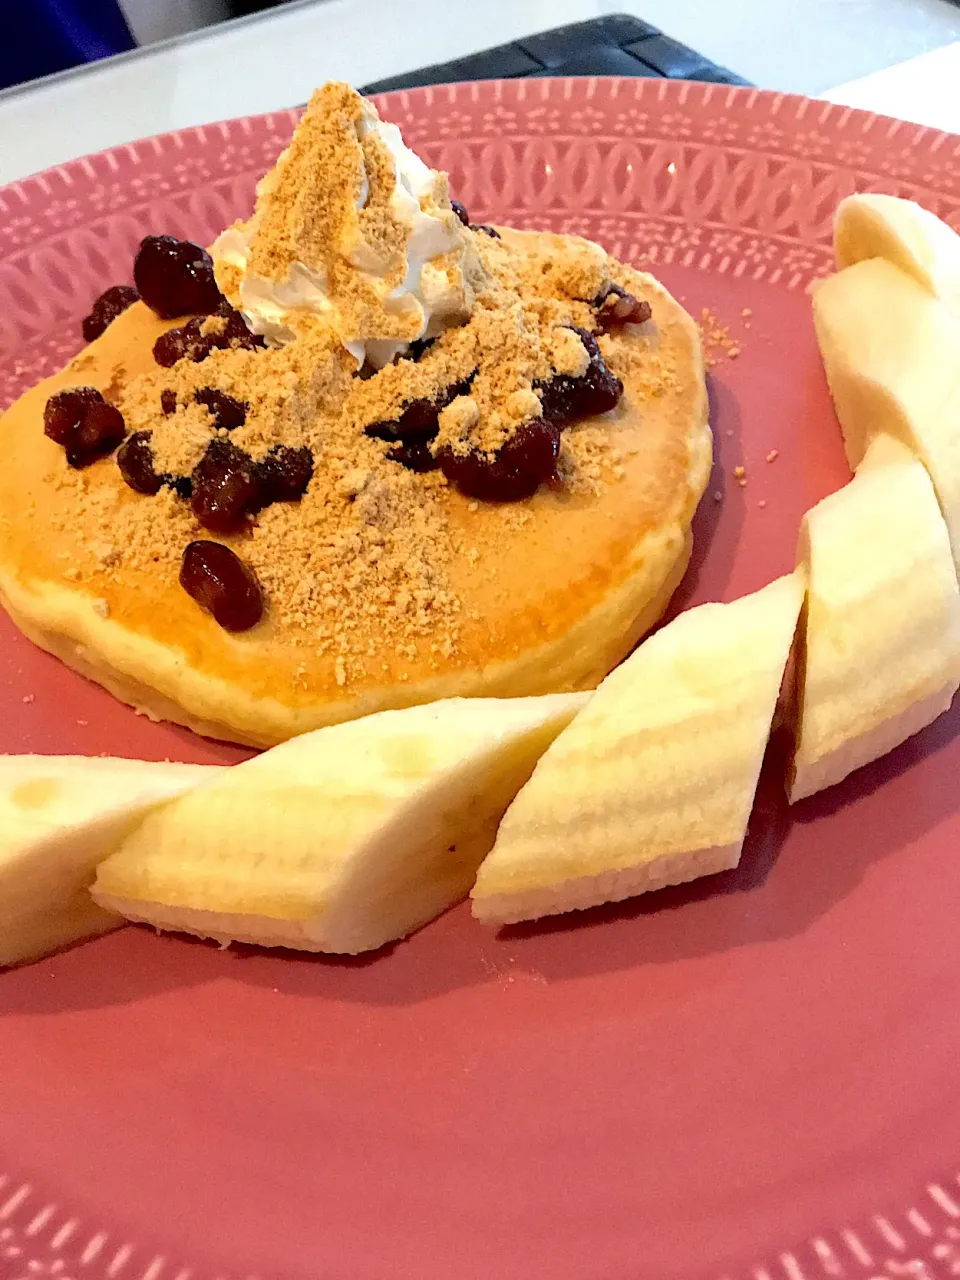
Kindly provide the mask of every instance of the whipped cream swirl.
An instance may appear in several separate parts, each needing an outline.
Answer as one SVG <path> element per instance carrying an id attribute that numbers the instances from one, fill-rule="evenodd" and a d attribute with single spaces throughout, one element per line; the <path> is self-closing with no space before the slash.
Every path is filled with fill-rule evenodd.
<path id="1" fill-rule="evenodd" d="M 383 366 L 417 339 L 430 338 L 469 317 L 476 292 L 486 278 L 471 238 L 451 209 L 445 176 L 429 168 L 404 142 L 397 126 L 380 120 L 374 107 L 348 86 L 333 83 L 316 92 L 289 146 L 260 184 L 254 216 L 225 230 L 211 248 L 219 286 L 252 328 L 274 346 L 292 340 L 305 321 L 329 325 L 359 365 Z"/>

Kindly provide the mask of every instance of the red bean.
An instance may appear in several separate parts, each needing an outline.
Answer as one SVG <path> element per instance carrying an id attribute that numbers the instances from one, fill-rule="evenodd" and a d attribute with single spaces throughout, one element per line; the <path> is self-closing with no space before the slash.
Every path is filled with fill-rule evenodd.
<path id="1" fill-rule="evenodd" d="M 227 546 L 211 541 L 197 540 L 188 544 L 183 554 L 179 580 L 184 590 L 226 630 L 236 632 L 248 630 L 261 620 L 264 608 L 261 588 L 254 572 Z"/>

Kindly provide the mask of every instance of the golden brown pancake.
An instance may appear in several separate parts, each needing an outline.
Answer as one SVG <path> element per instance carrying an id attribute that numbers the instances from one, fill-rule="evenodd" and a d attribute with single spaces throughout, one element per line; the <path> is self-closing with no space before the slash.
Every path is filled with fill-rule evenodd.
<path id="1" fill-rule="evenodd" d="M 128 489 L 112 455 L 78 472 L 68 468 L 63 450 L 43 434 L 43 407 L 54 392 L 77 385 L 95 386 L 111 401 L 136 375 L 156 369 L 151 350 L 158 335 L 184 320 L 159 321 L 145 305 L 137 302 L 62 371 L 29 391 L 0 418 L 0 598 L 12 618 L 33 641 L 151 717 L 171 720 L 211 736 L 264 747 L 320 726 L 379 711 L 451 696 L 516 696 L 591 688 L 624 657 L 661 614 L 684 572 L 691 548 L 690 523 L 710 473 L 711 445 L 699 334 L 690 317 L 652 276 L 618 267 L 617 280 L 652 305 L 653 321 L 624 329 L 602 341 L 607 363 L 625 384 L 624 398 L 613 413 L 572 426 L 563 433 L 574 461 L 571 482 L 511 505 L 471 501 L 449 486 L 433 484 L 431 497 L 447 526 L 453 550 L 446 566 L 446 595 L 456 613 L 456 629 L 401 644 L 370 599 L 370 626 L 348 652 L 328 640 L 338 627 L 338 607 L 308 594 L 299 617 L 270 606 L 270 566 L 263 558 L 289 528 L 290 555 L 302 555 L 305 580 L 311 567 L 297 534 L 303 514 L 297 502 L 271 507 L 269 545 L 256 522 L 244 536 L 221 538 L 257 570 L 266 587 L 267 613 L 254 629 L 234 634 L 224 630 L 179 586 L 180 555 L 189 538 L 208 537 L 169 490 L 161 500 Z M 535 250 L 540 233 L 505 233 L 507 243 L 521 253 Z M 176 538 L 157 537 L 158 512 L 175 511 Z"/>

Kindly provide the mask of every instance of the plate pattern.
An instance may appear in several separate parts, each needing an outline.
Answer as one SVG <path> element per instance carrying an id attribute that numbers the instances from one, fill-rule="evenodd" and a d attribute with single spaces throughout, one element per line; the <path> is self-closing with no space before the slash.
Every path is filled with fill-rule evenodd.
<path id="1" fill-rule="evenodd" d="M 940 1280 L 960 1276 L 960 1174 L 922 1187 L 914 1205 L 897 1214 L 877 1214 L 860 1222 L 832 1228 L 737 1275 L 704 1273 L 704 1280 Z M 257 1275 L 202 1274 L 162 1254 L 153 1254 L 114 1231 L 95 1226 L 44 1198 L 32 1185 L 0 1175 L 0 1277 L 4 1280 L 263 1280 Z"/>
<path id="2" fill-rule="evenodd" d="M 917 198 L 960 230 L 960 137 L 796 96 L 688 83 L 583 79 L 458 85 L 386 95 L 378 103 L 428 161 L 449 171 L 454 192 L 478 219 L 584 234 L 600 240 L 616 255 L 652 267 L 672 263 L 798 290 L 831 268 L 831 214 L 839 198 L 860 188 Z M 287 111 L 166 134 L 71 162 L 0 190 L 0 409 L 80 348 L 79 323 L 94 296 L 111 283 L 129 279 L 134 250 L 143 234 L 160 230 L 204 241 L 251 206 L 256 181 L 289 139 L 298 113 Z M 813 1277 L 937 1280 L 960 1276 L 960 1177 L 951 1173 L 910 1191 L 910 1206 L 849 1223 L 825 1223 L 822 1233 L 744 1270 L 703 1280 L 806 1280 Z M 13 1174 L 0 1175 L 0 1280 L 108 1280 L 216 1280 L 129 1240 L 112 1227 L 88 1221 Z"/>
<path id="3" fill-rule="evenodd" d="M 619 256 L 652 267 L 669 262 L 798 289 L 830 268 L 830 218 L 838 199 L 859 188 L 918 198 L 960 228 L 960 140 L 936 131 L 795 96 L 688 83 L 583 79 L 451 86 L 382 96 L 379 104 L 430 162 L 448 169 L 454 191 L 478 217 L 593 236 Z M 138 239 L 155 229 L 206 241 L 251 206 L 256 180 L 287 142 L 298 113 L 284 112 L 190 129 L 123 146 L 46 171 L 0 190 L 0 408 L 80 348 L 78 322 L 100 290 L 129 276 Z"/>

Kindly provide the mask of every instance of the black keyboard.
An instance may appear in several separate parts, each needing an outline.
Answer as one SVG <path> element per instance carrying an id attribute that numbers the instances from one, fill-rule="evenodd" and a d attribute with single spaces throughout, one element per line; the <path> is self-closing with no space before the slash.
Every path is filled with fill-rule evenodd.
<path id="1" fill-rule="evenodd" d="M 697 80 L 730 85 L 749 85 L 748 81 L 660 32 L 655 26 L 622 13 L 574 23 L 450 61 L 389 78 L 365 86 L 361 91 L 368 94 L 460 81 L 557 76 L 618 76 Z"/>

